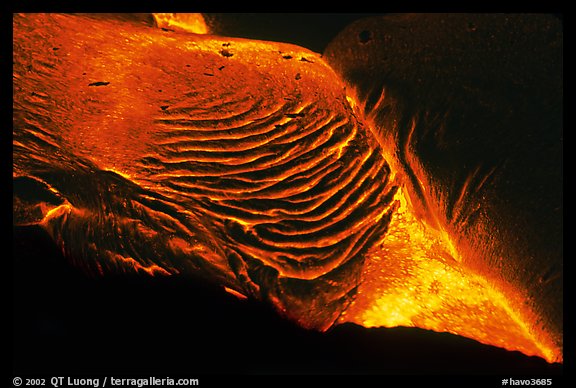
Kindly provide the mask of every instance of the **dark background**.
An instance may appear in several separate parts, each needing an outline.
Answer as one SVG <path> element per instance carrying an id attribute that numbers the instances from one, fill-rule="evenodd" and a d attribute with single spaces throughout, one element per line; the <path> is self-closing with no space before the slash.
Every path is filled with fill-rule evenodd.
<path id="1" fill-rule="evenodd" d="M 255 302 L 240 300 L 219 288 L 196 279 L 173 277 L 118 276 L 102 278 L 89 277 L 70 266 L 45 232 L 37 227 L 14 228 L 13 262 L 14 268 L 14 348 L 13 369 L 14 375 L 28 376 L 38 374 L 65 375 L 145 375 L 264 374 L 492 374 L 550 377 L 562 374 L 563 365 L 549 364 L 541 359 L 480 344 L 474 341 L 453 335 L 406 328 L 384 329 L 367 329 L 351 324 L 337 326 L 323 334 L 298 328 L 280 318 L 266 306 Z"/>
<path id="2" fill-rule="evenodd" d="M 70 376 L 112 375 L 197 377 L 208 374 L 223 375 L 379 374 L 390 375 L 489 375 L 490 386 L 501 386 L 497 376 L 511 377 L 526 376 L 541 378 L 553 377 L 556 387 L 562 381 L 563 365 L 547 363 L 541 359 L 484 345 L 462 337 L 416 329 L 367 329 L 350 324 L 338 326 L 324 334 L 303 330 L 281 319 L 266 306 L 255 302 L 239 300 L 213 285 L 194 279 L 174 277 L 160 278 L 122 276 L 99 278 L 89 277 L 69 265 L 46 233 L 37 227 L 13 227 L 13 376 L 55 375 Z M 218 34 L 295 43 L 319 53 L 346 24 L 366 14 L 207 14 L 207 21 Z M 448 385 L 455 380 L 443 379 L 441 385 Z M 212 380 L 201 379 L 202 386 Z"/>
<path id="3" fill-rule="evenodd" d="M 380 15 L 372 13 L 204 13 L 205 20 L 211 32 L 220 35 L 289 43 L 303 47 L 321 54 L 330 41 L 351 22 L 369 16 Z"/>

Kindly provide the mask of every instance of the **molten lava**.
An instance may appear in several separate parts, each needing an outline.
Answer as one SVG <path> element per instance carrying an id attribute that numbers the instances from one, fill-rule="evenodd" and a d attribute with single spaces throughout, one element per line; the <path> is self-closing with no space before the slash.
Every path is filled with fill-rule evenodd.
<path id="1" fill-rule="evenodd" d="M 457 262 L 451 252 L 453 247 L 447 238 L 415 218 L 404 193 L 400 190 L 395 198 L 401 205 L 393 216 L 387 233 L 380 243 L 369 251 L 361 285 L 356 298 L 340 318 L 340 322 L 351 322 L 367 327 L 391 327 L 402 326 L 423 328 L 439 332 L 447 332 L 474 339 L 480 342 L 541 357 L 551 362 L 558 361 L 560 356 L 553 344 L 541 342 L 542 333 L 534 333 L 532 325 L 526 318 L 530 311 L 517 311 L 510 303 L 505 292 L 496 289 L 490 281 Z"/>
<path id="2" fill-rule="evenodd" d="M 180 13 L 176 14 L 172 13 L 154 13 L 153 17 L 157 27 L 177 31 L 200 34 L 207 34 L 209 30 L 202 14 L 196 13 Z"/>
<path id="3" fill-rule="evenodd" d="M 558 348 L 543 339 L 547 333 L 534 333 L 533 316 L 508 299 L 515 298 L 514 291 L 500 286 L 461 263 L 460 255 L 466 255 L 449 232 L 426 224 L 407 190 L 402 172 L 395 168 L 395 149 L 384 149 L 346 95 L 344 84 L 318 54 L 287 44 L 179 33 L 170 30 L 206 33 L 201 17 L 176 18 L 155 14 L 159 29 L 65 15 L 15 15 L 14 28 L 14 179 L 32 180 L 55 199 L 32 202 L 17 197 L 14 213 L 24 215 L 19 224 L 41 223 L 76 264 L 97 272 L 130 271 L 156 275 L 199 273 L 219 283 L 235 295 L 270 301 L 280 313 L 306 327 L 325 330 L 337 322 L 352 322 L 368 327 L 411 326 L 457 334 L 488 344 L 555 361 L 563 359 Z"/>

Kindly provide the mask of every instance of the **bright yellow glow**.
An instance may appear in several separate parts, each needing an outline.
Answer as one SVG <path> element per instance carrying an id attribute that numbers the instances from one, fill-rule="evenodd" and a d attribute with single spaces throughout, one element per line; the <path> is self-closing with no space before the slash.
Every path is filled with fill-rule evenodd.
<path id="1" fill-rule="evenodd" d="M 200 34 L 207 34 L 209 31 L 202 14 L 198 13 L 154 13 L 153 16 L 156 23 L 159 28 L 164 28 L 176 31 Z"/>
<path id="2" fill-rule="evenodd" d="M 387 236 L 379 246 L 373 248 L 368 254 L 369 259 L 363 274 L 363 280 L 356 299 L 341 318 L 341 322 L 353 322 L 366 327 L 392 327 L 401 326 L 422 328 L 440 332 L 447 332 L 471 338 L 483 343 L 542 357 L 551 362 L 558 360 L 558 351 L 551 346 L 539 342 L 524 318 L 510 306 L 506 295 L 494 288 L 488 280 L 473 273 L 451 257 L 450 253 L 454 248 L 443 239 L 444 235 L 430 232 L 430 228 L 416 220 L 406 205 L 407 201 L 403 192 L 399 190 L 395 199 L 401 203 L 398 210 L 393 216 Z"/>
<path id="3" fill-rule="evenodd" d="M 251 227 L 252 225 L 251 223 L 241 219 L 234 217 L 228 216 L 227 218 L 230 220 L 235 222 L 243 226 L 244 227 Z"/>
<path id="4" fill-rule="evenodd" d="M 41 224 L 45 225 L 47 223 L 53 218 L 59 217 L 62 214 L 71 212 L 72 208 L 71 204 L 66 203 L 61 205 L 60 205 L 47 211 L 42 221 L 41 220 Z"/>
<path id="5" fill-rule="evenodd" d="M 128 174 L 112 168 L 108 168 L 103 170 L 108 171 L 109 171 L 121 176 L 122 177 L 128 180 L 130 180 L 133 178 Z"/>
<path id="6" fill-rule="evenodd" d="M 59 35 L 59 52 L 81 61 L 67 63 L 66 71 L 58 72 L 58 82 L 46 82 L 46 91 L 34 91 L 66 103 L 65 125 L 57 125 L 63 144 L 80 158 L 90 159 L 99 169 L 113 171 L 147 189 L 161 194 L 176 203 L 188 198 L 181 193 L 201 189 L 203 197 L 213 203 L 246 198 L 257 200 L 285 198 L 312 190 L 326 175 L 309 176 L 306 186 L 288 187 L 281 193 L 260 191 L 326 161 L 326 155 L 316 155 L 304 164 L 286 170 L 268 179 L 262 179 L 263 185 L 240 189 L 203 187 L 199 179 L 181 180 L 177 190 L 165 184 L 179 177 L 203 177 L 204 172 L 186 167 L 177 168 L 178 163 L 220 163 L 226 167 L 212 173 L 224 177 L 233 167 L 238 175 L 252 170 L 247 165 L 262 156 L 258 155 L 240 161 L 227 156 L 213 157 L 195 151 L 221 151 L 220 146 L 178 146 L 178 140 L 193 138 L 197 143 L 213 141 L 222 134 L 224 140 L 243 139 L 243 135 L 229 135 L 224 128 L 216 135 L 204 129 L 167 123 L 193 118 L 177 111 L 206 103 L 193 97 L 180 101 L 187 91 L 194 90 L 217 95 L 257 96 L 262 92 L 266 99 L 281 101 L 292 93 L 288 82 L 298 83 L 297 93 L 341 85 L 337 76 L 313 53 L 292 51 L 295 47 L 232 38 L 224 40 L 151 30 L 146 38 L 128 24 L 120 39 L 105 39 L 83 24 L 78 28 L 74 19 L 59 15 L 60 31 L 75 31 L 69 35 Z M 370 327 L 408 326 L 458 334 L 484 343 L 543 357 L 551 362 L 562 358 L 558 349 L 541 339 L 544 335 L 533 332 L 536 320 L 531 319 L 521 304 L 512 305 L 512 292 L 496 289 L 493 283 L 465 267 L 460 258 L 470 254 L 458 246 L 457 236 L 434 217 L 436 208 L 431 206 L 429 217 L 417 217 L 416 212 L 425 208 L 411 203 L 406 193 L 400 190 L 395 199 L 399 205 L 386 234 L 368 253 L 357 298 L 343 315 L 342 320 Z M 271 218 L 291 220 L 300 212 L 311 212 L 338 190 L 345 190 L 376 149 L 372 147 L 354 159 L 349 175 L 340 180 L 331 192 L 327 190 L 305 209 L 262 210 L 253 212 L 248 221 L 206 209 L 203 215 L 219 222 L 224 218 L 238 223 L 246 230 Z M 340 233 L 302 242 L 275 243 L 279 248 L 321 248 L 335 245 L 339 240 L 367 229 L 366 224 L 378 222 L 393 208 L 374 206 L 369 215 Z M 227 259 L 208 244 L 172 237 L 167 247 L 179 257 L 200 256 L 224 274 L 230 271 Z M 153 14 L 159 28 L 200 34 L 208 32 L 201 14 Z M 249 122 L 232 120 L 237 109 L 250 107 L 239 105 L 229 111 L 223 108 L 231 101 L 222 100 L 192 116 L 196 120 L 232 121 L 239 126 Z M 379 138 L 384 158 L 391 164 L 390 182 L 401 184 L 403 169 L 397 160 L 395 139 Z M 281 275 L 313 280 L 338 266 L 339 260 L 318 269 L 303 270 L 289 266 L 281 268 Z M 348 137 L 331 146 L 326 154 L 340 161 L 348 147 L 355 147 L 357 134 L 369 129 L 354 126 Z M 176 269 L 142 264 L 130 257 L 112 257 L 127 267 L 153 275 L 175 273 Z M 87 218 L 86 210 L 66 204 L 50 209 L 43 203 L 44 225 L 71 212 Z M 368 189 L 354 205 L 329 219 L 334 225 L 360 206 L 370 208 L 365 202 L 376 189 Z M 278 130 L 274 137 L 240 143 L 234 150 L 245 151 L 282 138 L 284 132 Z M 409 163 L 421 188 L 434 187 L 414 157 Z M 300 158 L 303 151 L 297 145 L 269 162 L 278 165 Z M 237 247 L 249 255 L 268 259 L 279 252 L 241 244 Z M 335 135 L 340 127 L 334 125 L 319 134 L 310 148 L 320 147 Z M 302 61 L 288 61 L 279 52 L 289 53 L 291 57 L 312 58 L 317 68 L 303 71 Z M 161 165 L 171 165 L 170 170 L 139 164 L 142 156 L 154 155 Z M 316 125 L 300 128 L 290 141 L 297 142 L 315 131 Z M 76 43 L 83 33 L 94 40 L 97 50 Z M 29 130 L 30 135 L 55 146 L 52 139 L 39 131 Z M 348 95 L 347 100 L 360 118 L 364 108 Z M 188 228 L 176 218 L 169 223 L 185 232 Z M 323 72 L 323 84 L 311 79 L 314 71 Z M 351 194 L 345 193 L 333 209 L 344 206 Z M 290 111 L 291 115 L 304 114 L 305 103 Z M 279 105 L 258 112 L 264 117 L 279 109 Z M 194 220 L 195 214 L 183 207 L 178 212 Z M 314 222 L 330 215 L 327 210 L 308 220 Z M 146 239 L 156 238 L 153 230 L 141 230 Z M 164 141 L 170 131 L 187 133 Z M 285 116 L 277 125 L 297 125 Z M 333 119 L 328 117 L 316 126 L 324 129 Z M 283 254 L 282 260 L 298 260 L 297 255 Z M 364 178 L 374 180 L 377 165 Z M 426 201 L 431 204 L 438 200 L 426 192 Z M 163 217 L 160 211 L 145 210 L 149 215 Z M 59 115 L 54 103 L 54 120 L 64 120 Z M 261 83 L 260 78 L 264 73 L 271 83 Z M 286 92 L 265 94 L 276 87 Z M 467 181 L 457 203 L 464 198 Z M 385 100 L 382 94 L 373 110 Z M 328 225 L 324 224 L 308 232 L 315 232 Z M 393 129 L 384 128 L 381 132 L 395 133 Z M 30 46 L 44 47 L 41 41 Z M 13 145 L 25 147 L 16 140 Z M 319 98 L 317 93 L 306 98 Z M 172 146 L 175 156 L 167 151 Z M 302 70 L 302 78 L 294 78 Z"/>

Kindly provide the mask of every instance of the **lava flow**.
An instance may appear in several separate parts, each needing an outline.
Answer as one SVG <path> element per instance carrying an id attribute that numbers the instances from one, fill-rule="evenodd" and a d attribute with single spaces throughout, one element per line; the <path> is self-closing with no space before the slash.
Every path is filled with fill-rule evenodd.
<path id="1" fill-rule="evenodd" d="M 412 326 L 458 334 L 489 344 L 558 362 L 562 352 L 533 334 L 530 315 L 507 303 L 508 294 L 456 260 L 458 254 L 448 234 L 435 231 L 417 219 L 400 171 L 392 171 L 394 150 L 384 150 L 347 97 L 345 85 L 320 55 L 293 45 L 186 33 L 87 16 L 27 14 L 14 16 L 14 117 L 13 138 L 15 195 L 14 203 L 15 223 L 43 225 L 75 264 L 97 273 L 124 271 L 155 275 L 200 273 L 236 294 L 270 302 L 279 313 L 307 328 L 325 330 L 339 322 L 352 322 L 368 327 Z M 34 187 L 34 195 L 22 195 L 25 187 Z"/>
<path id="2" fill-rule="evenodd" d="M 447 332 L 474 339 L 480 342 L 541 357 L 551 362 L 557 362 L 561 356 L 552 343 L 540 341 L 543 333 L 534 333 L 533 328 L 523 315 L 511 305 L 505 293 L 499 290 L 485 278 L 466 268 L 456 261 L 454 248 L 446 234 L 439 233 L 415 218 L 401 189 L 395 198 L 401 205 L 393 216 L 386 236 L 381 243 L 370 250 L 357 296 L 340 318 L 340 322 L 351 322 L 367 327 L 418 327 L 440 332 Z"/>

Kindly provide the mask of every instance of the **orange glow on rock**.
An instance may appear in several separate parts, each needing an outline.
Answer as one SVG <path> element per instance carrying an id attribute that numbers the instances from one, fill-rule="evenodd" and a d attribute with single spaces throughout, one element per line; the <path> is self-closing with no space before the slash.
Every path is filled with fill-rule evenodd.
<path id="1" fill-rule="evenodd" d="M 148 266 L 144 266 L 134 259 L 130 257 L 126 257 L 118 255 L 115 258 L 119 261 L 124 263 L 129 266 L 133 267 L 136 272 L 142 271 L 150 275 L 154 276 L 158 275 L 162 275 L 166 276 L 171 274 L 170 273 L 158 265 L 152 264 Z"/>
<path id="2" fill-rule="evenodd" d="M 81 171 L 107 172 L 98 196 L 88 192 L 88 200 L 73 191 L 67 204 L 46 209 L 42 225 L 57 237 L 67 222 L 91 237 L 94 250 L 114 239 L 122 250 L 138 250 L 130 244 L 142 241 L 148 255 L 122 254 L 103 249 L 97 265 L 100 271 L 105 256 L 111 267 L 158 275 L 203 271 L 233 294 L 270 300 L 280 311 L 303 326 L 326 330 L 335 322 L 352 322 L 367 327 L 409 326 L 457 334 L 488 344 L 559 362 L 563 356 L 532 323 L 537 318 L 520 309 L 515 292 L 463 263 L 466 253 L 451 231 L 443 229 L 411 202 L 394 161 L 394 144 L 380 145 L 363 120 L 353 113 L 354 99 L 345 94 L 343 83 L 318 54 L 286 44 L 197 35 L 186 36 L 156 29 L 103 23 L 105 28 L 89 29 L 69 15 L 20 15 L 21 29 L 16 29 L 15 68 L 30 74 L 14 72 L 15 88 L 15 176 L 31 176 L 47 166 L 72 171 L 75 158 L 92 164 Z M 208 32 L 200 14 L 153 14 L 159 27 L 201 34 Z M 31 105 L 54 126 L 42 128 L 43 120 L 27 116 Z M 58 33 L 44 40 L 44 23 L 56 23 Z M 53 189 L 64 196 L 71 182 L 64 180 Z M 118 181 L 130 188 L 117 195 Z M 93 31 L 111 31 L 106 36 Z M 35 30 L 26 31 L 29 22 Z"/>
<path id="3" fill-rule="evenodd" d="M 551 337 L 539 324 L 539 318 L 529 306 L 519 289 L 509 282 L 497 277 L 485 264 L 489 260 L 475 249 L 471 249 L 458 234 L 458 229 L 446 224 L 438 215 L 441 211 L 445 195 L 436 191 L 434 185 L 412 151 L 408 148 L 404 151 L 410 161 L 412 172 L 421 189 L 419 198 L 411 198 L 409 193 L 414 191 L 397 156 L 395 140 L 389 137 L 379 137 L 385 159 L 389 162 L 395 178 L 400 187 L 395 198 L 400 204 L 393 216 L 388 230 L 380 245 L 373 247 L 369 253 L 357 297 L 339 321 L 356 323 L 368 327 L 393 327 L 398 326 L 417 327 L 456 334 L 484 343 L 541 357 L 550 362 L 562 362 L 563 354 Z M 364 108 L 358 101 L 352 88 L 347 100 L 359 116 Z M 465 181 L 455 208 L 458 209 L 470 181 Z M 366 120 L 368 128 L 375 128 L 373 117 L 367 116 Z M 487 234 L 482 230 L 478 230 L 478 234 Z"/>
<path id="4" fill-rule="evenodd" d="M 225 291 L 239 299 L 244 300 L 248 299 L 247 298 L 245 295 L 238 292 L 233 289 L 226 287 L 224 287 L 224 289 Z"/>
<path id="5" fill-rule="evenodd" d="M 176 31 L 200 34 L 207 34 L 209 31 L 208 27 L 205 22 L 204 17 L 199 13 L 154 13 L 153 17 L 157 27 Z"/>
<path id="6" fill-rule="evenodd" d="M 399 191 L 395 197 L 401 204 L 393 217 L 386 237 L 368 253 L 369 259 L 363 272 L 363 279 L 356 298 L 340 318 L 340 322 L 351 322 L 367 327 L 392 327 L 401 326 L 422 328 L 440 332 L 448 332 L 476 340 L 480 342 L 541 357 L 550 362 L 557 362 L 562 358 L 553 344 L 541 342 L 542 333 L 534 333 L 532 326 L 524 313 L 513 308 L 506 294 L 494 287 L 489 280 L 477 274 L 454 259 L 451 254 L 453 246 L 445 240 L 445 234 L 435 233 L 432 228 L 417 220 L 409 209 L 404 192 Z"/>

